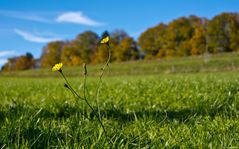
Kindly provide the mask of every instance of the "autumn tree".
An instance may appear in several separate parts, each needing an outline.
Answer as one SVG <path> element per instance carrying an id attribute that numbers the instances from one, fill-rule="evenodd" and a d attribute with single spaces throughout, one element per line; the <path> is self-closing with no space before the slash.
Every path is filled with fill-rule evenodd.
<path id="1" fill-rule="evenodd" d="M 9 58 L 7 62 L 3 67 L 3 71 L 21 70 L 32 69 L 35 67 L 35 61 L 32 54 L 30 53 L 26 53 L 26 55 L 19 56 L 17 57 Z"/>
<path id="2" fill-rule="evenodd" d="M 79 45 L 72 44 L 72 42 L 68 42 L 62 47 L 61 58 L 61 62 L 65 64 L 65 65 L 72 66 L 80 65 L 82 62 L 81 56 L 80 54 L 80 50 L 78 46 Z"/>
<path id="3" fill-rule="evenodd" d="M 55 64 L 60 62 L 61 61 L 61 57 L 62 47 L 64 46 L 64 42 L 62 41 L 53 41 L 55 42 L 51 42 L 46 45 L 43 49 L 43 53 L 41 57 L 41 67 L 51 67 Z"/>
<path id="4" fill-rule="evenodd" d="M 141 34 L 138 40 L 138 43 L 141 49 L 141 51 L 145 53 L 145 57 L 146 59 L 150 59 L 156 56 L 159 52 L 160 50 L 161 56 L 165 55 L 162 53 L 164 53 L 163 51 L 165 43 L 165 39 L 167 26 L 166 25 L 161 23 L 155 27 L 150 28 L 146 30 L 146 31 Z"/>
<path id="5" fill-rule="evenodd" d="M 207 28 L 207 34 L 209 42 L 209 50 L 211 53 L 226 52 L 233 51 L 237 51 L 239 50 L 238 45 L 239 47 L 239 37 L 238 39 L 239 33 L 239 27 L 238 14 L 228 13 L 223 13 L 221 14 L 216 16 L 211 20 L 209 22 Z"/>
<path id="6" fill-rule="evenodd" d="M 17 57 L 11 57 L 13 58 L 8 58 L 7 62 L 3 65 L 2 70 L 5 71 L 9 71 L 16 70 L 16 63 Z"/>
<path id="7" fill-rule="evenodd" d="M 135 60 L 139 58 L 139 51 L 138 51 L 136 42 L 132 39 L 134 38 L 129 37 L 125 37 L 116 48 L 114 52 L 114 56 L 116 59 L 116 61 L 122 61 Z"/>
<path id="8" fill-rule="evenodd" d="M 110 43 L 110 47 L 112 48 L 108 49 L 110 48 L 106 45 L 104 44 L 100 45 L 102 44 L 98 44 L 97 48 L 94 54 L 93 53 L 92 62 L 95 63 L 100 63 L 104 62 L 108 59 L 109 53 L 109 50 L 111 50 L 110 52 L 111 52 L 111 55 L 113 55 L 113 53 L 112 49 L 115 47 L 112 47 L 113 44 L 111 40 L 112 40 L 111 38 L 109 45 Z M 104 37 L 109 35 L 108 31 L 104 31 L 101 36 L 101 40 Z M 112 62 L 112 57 L 111 60 Z"/>
<path id="9" fill-rule="evenodd" d="M 181 17 L 172 21 L 167 24 L 160 23 L 160 24 L 150 28 L 143 32 L 139 37 L 137 43 L 123 30 L 116 29 L 109 33 L 107 31 L 102 34 L 109 34 L 110 36 L 111 61 L 124 61 L 138 58 L 139 52 L 143 54 L 145 59 L 154 59 L 169 56 L 180 56 L 199 55 L 208 51 L 212 53 L 235 51 L 239 51 L 239 13 L 223 13 L 209 20 L 195 16 Z M 107 45 L 99 45 L 98 43 L 100 39 L 97 34 L 91 31 L 85 31 L 77 36 L 74 40 L 67 42 L 51 42 L 44 48 L 41 60 L 43 67 L 51 66 L 60 61 L 69 66 L 79 65 L 82 63 L 101 63 L 106 61 L 109 53 Z"/>
<path id="10" fill-rule="evenodd" d="M 194 16 L 193 16 L 188 17 L 190 18 L 182 17 L 173 21 L 168 24 L 166 40 L 166 49 L 169 50 L 169 54 L 168 52 L 167 55 L 174 56 L 185 56 L 190 55 L 191 48 L 190 39 L 192 38 L 194 31 L 194 30 L 193 26 L 196 21 L 200 19 Z"/>
<path id="11" fill-rule="evenodd" d="M 194 25 L 194 34 L 190 41 L 191 43 L 191 55 L 200 55 L 206 52 L 207 48 L 207 42 L 206 31 L 206 27 L 208 20 L 204 18 L 202 18 L 201 21 Z"/>
<path id="12" fill-rule="evenodd" d="M 77 47 L 80 53 L 80 57 L 82 61 L 82 62 L 86 63 L 90 63 L 92 59 L 93 54 L 96 52 L 98 41 L 99 43 L 99 38 L 97 34 L 91 31 L 87 31 L 85 32 L 84 32 L 78 35 L 76 39 L 72 42 L 73 47 Z"/>
<path id="13" fill-rule="evenodd" d="M 34 68 L 35 64 L 35 61 L 32 54 L 30 53 L 26 53 L 26 55 L 21 56 L 17 58 L 15 66 L 16 68 L 16 70 L 23 70 L 30 69 Z"/>

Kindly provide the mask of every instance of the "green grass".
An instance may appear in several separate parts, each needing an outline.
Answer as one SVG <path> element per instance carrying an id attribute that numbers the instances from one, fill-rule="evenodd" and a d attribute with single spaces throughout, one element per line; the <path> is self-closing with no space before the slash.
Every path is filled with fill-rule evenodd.
<path id="1" fill-rule="evenodd" d="M 100 107 L 102 119 L 107 131 L 108 136 L 112 141 L 112 145 L 104 135 L 101 127 L 96 118 L 87 106 L 84 101 L 77 102 L 70 92 L 63 87 L 64 83 L 63 79 L 59 77 L 51 78 L 34 78 L 0 77 L 0 147 L 19 148 L 114 148 L 222 148 L 226 147 L 237 148 L 239 144 L 239 77 L 237 72 L 191 73 L 175 74 L 143 75 L 142 71 L 138 76 L 131 75 L 115 76 L 108 76 L 103 78 L 103 83 L 100 94 Z M 89 92 L 88 98 L 91 103 L 96 108 L 94 97 L 98 81 L 98 77 L 89 77 L 87 84 Z M 82 95 L 83 91 L 83 77 L 71 77 L 69 80 L 77 91 Z M 180 64 L 180 59 L 177 63 L 175 59 L 175 64 Z M 121 64 L 116 67 L 121 68 Z"/>
<path id="2" fill-rule="evenodd" d="M 51 72 L 50 68 L 44 69 L 22 71 L 18 71 L 0 74 L 0 148 L 95 148 L 213 148 L 237 148 L 239 144 L 239 60 L 238 53 L 218 55 L 182 58 L 167 58 L 159 60 L 149 61 L 142 61 L 110 64 L 110 72 L 106 71 L 104 75 L 99 97 L 102 120 L 107 130 L 108 138 L 104 136 L 103 130 L 90 108 L 86 105 L 84 101 L 77 101 L 72 94 L 64 86 L 64 81 L 57 72 Z M 102 65 L 88 65 L 88 71 L 87 86 L 88 92 L 87 97 L 95 109 L 97 108 L 95 96 L 100 72 Z M 83 95 L 83 86 L 82 67 L 63 67 L 65 73 L 69 78 L 69 80 L 80 95 Z M 108 143 L 110 138 L 113 143 Z"/>

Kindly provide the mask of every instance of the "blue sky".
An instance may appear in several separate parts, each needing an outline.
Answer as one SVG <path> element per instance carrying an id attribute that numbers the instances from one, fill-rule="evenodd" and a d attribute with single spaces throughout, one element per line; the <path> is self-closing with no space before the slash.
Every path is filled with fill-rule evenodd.
<path id="1" fill-rule="evenodd" d="M 99 34 L 106 30 L 111 31 L 115 29 L 123 29 L 130 35 L 137 39 L 141 32 L 142 32 L 148 28 L 156 25 L 161 22 L 167 23 L 179 17 L 193 15 L 210 18 L 223 12 L 239 12 L 239 0 L 200 0 L 196 1 L 190 0 L 141 0 L 137 1 L 129 0 L 121 0 L 119 1 L 109 0 L 32 0 L 0 0 L 0 66 L 10 57 L 24 54 L 27 52 L 31 52 L 35 58 L 39 58 L 42 52 L 42 49 L 48 42 L 56 40 L 72 40 L 80 33 L 87 30 L 93 31 Z"/>

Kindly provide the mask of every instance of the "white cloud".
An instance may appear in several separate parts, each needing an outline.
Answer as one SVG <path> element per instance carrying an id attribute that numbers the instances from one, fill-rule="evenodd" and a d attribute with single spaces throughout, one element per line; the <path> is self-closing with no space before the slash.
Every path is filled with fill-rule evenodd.
<path id="1" fill-rule="evenodd" d="M 0 51 L 0 58 L 3 57 L 14 55 L 16 55 L 16 52 L 11 50 L 3 50 L 5 51 Z"/>
<path id="2" fill-rule="evenodd" d="M 61 22 L 70 23 L 79 24 L 93 26 L 99 26 L 103 25 L 102 23 L 95 21 L 84 15 L 83 14 L 82 12 L 68 12 L 64 13 L 58 16 L 56 19 L 57 22 Z"/>
<path id="3" fill-rule="evenodd" d="M 20 19 L 23 19 L 33 21 L 47 23 L 51 23 L 51 21 L 45 18 L 39 16 L 33 15 L 23 15 L 21 16 L 16 16 Z"/>
<path id="4" fill-rule="evenodd" d="M 0 13 L 1 16 L 5 16 L 14 18 L 26 20 L 38 22 L 49 23 L 53 22 L 52 21 L 44 17 L 40 16 L 41 15 L 34 13 L 36 12 L 31 12 L 15 11 L 11 11 L 1 10 Z"/>
<path id="5" fill-rule="evenodd" d="M 14 32 L 22 37 L 26 40 L 31 42 L 44 43 L 48 43 L 46 42 L 61 40 L 60 38 L 54 37 L 44 37 L 38 36 L 34 34 L 24 31 L 18 29 L 14 29 Z"/>
<path id="6" fill-rule="evenodd" d="M 2 16 L 20 19 L 25 20 L 38 22 L 45 23 L 56 23 L 54 22 L 61 23 L 69 23 L 86 25 L 91 26 L 100 26 L 105 24 L 103 23 L 101 23 L 90 18 L 84 15 L 82 12 L 78 11 L 75 12 L 71 11 L 63 13 L 63 12 L 59 15 L 58 16 L 56 15 L 60 13 L 58 12 L 50 11 L 46 12 L 40 11 L 14 11 L 4 10 L 0 10 L 0 16 Z M 51 18 L 55 18 L 54 20 Z"/>

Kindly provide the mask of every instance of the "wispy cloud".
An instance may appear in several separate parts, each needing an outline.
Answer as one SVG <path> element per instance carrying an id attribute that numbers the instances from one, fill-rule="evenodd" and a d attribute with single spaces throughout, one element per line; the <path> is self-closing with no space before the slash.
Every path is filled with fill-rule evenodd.
<path id="1" fill-rule="evenodd" d="M 5 51 L 0 51 L 0 58 L 8 56 L 16 55 L 17 53 L 15 51 L 9 50 L 3 50 Z"/>
<path id="2" fill-rule="evenodd" d="M 22 37 L 26 40 L 31 42 L 42 43 L 48 43 L 46 42 L 61 40 L 61 38 L 55 37 L 45 37 L 39 36 L 33 33 L 28 32 L 17 29 L 14 29 L 14 32 Z"/>
<path id="3" fill-rule="evenodd" d="M 50 23 L 54 22 L 49 19 L 38 14 L 39 12 L 38 13 L 34 12 L 30 12 L 16 11 L 12 11 L 0 10 L 0 15 L 3 16 L 15 18 L 20 19 L 32 21 L 46 23 Z"/>
<path id="4" fill-rule="evenodd" d="M 58 16 L 56 19 L 57 22 L 61 22 L 64 23 L 62 22 L 68 23 L 79 24 L 91 26 L 100 26 L 104 24 L 99 22 L 98 22 L 86 16 L 81 12 L 67 12 L 65 13 L 64 13 Z"/>
<path id="5" fill-rule="evenodd" d="M 21 15 L 23 16 L 18 16 L 19 19 L 23 19 L 37 22 L 50 23 L 52 23 L 52 21 L 42 17 L 35 15 Z"/>
<path id="6" fill-rule="evenodd" d="M 58 12 L 54 11 L 44 12 L 31 11 L 27 12 L 23 11 L 14 11 L 4 10 L 0 10 L 0 16 L 10 17 L 13 18 L 31 21 L 45 23 L 68 23 L 85 25 L 92 26 L 101 26 L 106 24 L 94 20 L 90 18 L 85 15 L 80 11 L 72 12 L 74 11 L 66 12 Z"/>

